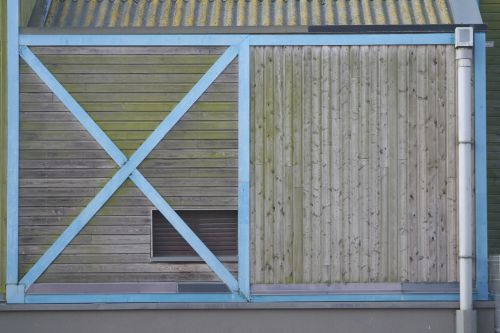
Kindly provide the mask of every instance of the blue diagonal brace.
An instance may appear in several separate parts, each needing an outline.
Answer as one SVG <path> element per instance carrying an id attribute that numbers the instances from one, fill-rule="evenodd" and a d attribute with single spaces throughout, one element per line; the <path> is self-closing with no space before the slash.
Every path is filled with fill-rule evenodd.
<path id="1" fill-rule="evenodd" d="M 227 269 L 189 227 L 175 211 L 143 176 L 140 172 L 135 171 L 130 178 L 163 215 L 177 231 L 209 266 L 230 289 L 231 291 L 236 292 L 239 288 L 237 280 L 233 276 Z"/>
<path id="2" fill-rule="evenodd" d="M 238 47 L 230 47 L 226 51 L 171 112 L 167 117 L 112 178 L 35 264 L 22 279 L 20 283 L 24 284 L 28 288 L 40 276 L 123 183 L 129 176 L 143 192 L 164 215 L 181 235 L 232 291 L 238 291 L 238 282 L 227 269 L 190 229 L 161 196 L 136 169 L 140 164 L 214 81 L 238 54 Z M 77 117 L 99 143 L 107 144 L 107 152 L 118 164 L 126 157 L 66 91 L 27 47 L 23 47 L 21 51 L 23 58 L 54 92 L 63 102 Z M 72 102 L 65 104 L 67 100 Z"/>

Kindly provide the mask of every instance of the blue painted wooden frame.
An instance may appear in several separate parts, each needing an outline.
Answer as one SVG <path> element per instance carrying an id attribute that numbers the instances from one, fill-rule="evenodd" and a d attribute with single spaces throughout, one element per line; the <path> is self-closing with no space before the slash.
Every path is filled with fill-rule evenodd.
<path id="1" fill-rule="evenodd" d="M 346 45 L 421 45 L 444 44 L 454 44 L 455 37 L 453 33 L 440 33 L 432 34 L 427 34 L 318 34 L 296 35 L 181 35 L 47 35 L 39 34 L 33 35 L 21 34 L 20 39 L 20 44 L 30 46 L 183 46 L 197 46 L 238 45 L 244 40 L 248 40 L 250 46 L 268 46 L 272 45 L 281 46 L 287 45 L 294 46 L 335 45 L 339 46 Z"/>
<path id="2" fill-rule="evenodd" d="M 292 35 L 254 35 L 250 36 L 250 46 L 315 46 L 332 45 L 336 46 L 359 45 L 422 45 L 445 44 L 454 44 L 455 37 L 453 33 L 440 33 L 436 34 L 346 34 L 334 34 L 328 35 L 324 34 Z"/>
<path id="3" fill-rule="evenodd" d="M 316 295 L 256 295 L 252 296 L 252 301 L 256 303 L 267 302 L 309 302 L 313 301 L 318 302 L 389 302 L 410 301 L 414 302 L 421 301 L 459 301 L 459 294 L 455 293 L 443 294 L 405 294 L 398 293 L 394 294 L 338 294 Z"/>
<path id="4" fill-rule="evenodd" d="M 237 303 L 243 303 L 248 301 L 245 297 L 235 294 L 161 294 L 156 293 L 152 294 L 72 294 L 26 295 L 26 303 L 38 304 L 71 303 L 152 303 L 187 302 L 210 303 L 226 302 Z M 413 302 L 426 301 L 459 301 L 459 294 L 453 293 L 448 294 L 358 294 L 302 295 L 253 295 L 250 302 L 259 303 L 300 302 L 390 302 L 409 301 Z"/>
<path id="5" fill-rule="evenodd" d="M 238 45 L 240 54 L 239 103 L 239 167 L 239 226 L 248 226 L 249 213 L 248 208 L 249 168 L 249 144 L 245 148 L 243 142 L 249 142 L 249 122 L 245 123 L 249 118 L 249 83 L 243 80 L 247 74 L 248 46 L 265 45 L 416 45 L 454 44 L 454 34 L 446 33 L 432 34 L 311 35 L 109 35 L 19 35 L 19 45 L 46 46 L 127 46 L 196 45 L 200 46 L 215 45 Z M 208 295 L 192 294 L 179 295 L 159 294 L 93 295 L 26 295 L 23 300 L 29 303 L 85 303 L 108 302 L 242 302 L 250 300 L 254 302 L 349 301 L 456 301 L 459 297 L 458 293 L 436 294 L 398 294 L 312 295 L 250 295 L 250 269 L 249 246 L 244 248 L 244 243 L 249 241 L 248 229 L 243 228 L 239 235 L 239 256 L 246 256 L 239 265 L 240 273 L 238 277 L 242 296 L 234 294 L 212 294 Z M 486 207 L 486 187 L 485 92 L 484 33 L 476 34 L 475 52 L 476 56 L 475 69 L 476 88 L 475 92 L 476 124 L 476 207 Z M 478 258 L 476 269 L 476 299 L 487 299 L 488 291 L 487 278 L 486 209 L 476 209 L 476 250 Z M 15 89 L 18 97 L 18 68 L 9 61 L 9 67 L 17 77 L 17 81 L 9 80 L 9 88 L 13 83 L 16 87 L 9 89 L 9 97 Z M 130 162 L 118 155 L 113 148 L 107 148 L 108 152 L 120 166 L 126 166 Z M 147 181 L 140 179 L 141 175 L 135 169 L 130 174 L 131 179 L 136 178 L 137 186 L 147 187 Z M 9 233 L 16 236 L 11 242 L 17 244 L 17 217 L 9 226 Z M 19 112 L 19 104 L 9 104 L 9 116 L 12 120 Z M 17 276 L 17 248 L 15 258 L 10 252 L 8 258 L 8 267 L 15 263 Z M 18 120 L 17 125 L 9 123 L 9 133 L 16 132 L 18 137 Z M 9 210 L 17 213 L 17 196 L 16 207 L 11 207 L 14 201 L 9 201 Z M 18 176 L 12 183 L 14 187 L 10 193 L 17 191 Z M 15 152 L 10 151 L 11 147 L 9 143 L 9 155 L 16 157 Z M 9 20 L 9 27 L 12 26 L 14 20 Z M 11 110 L 15 110 L 15 115 L 10 115 Z M 244 161 L 248 153 L 248 161 Z M 248 273 L 242 274 L 245 269 Z"/>
<path id="6" fill-rule="evenodd" d="M 19 248 L 18 244 L 19 190 L 19 56 L 18 52 L 19 22 L 19 5 L 18 1 L 7 1 L 7 8 L 7 78 L 8 83 L 7 92 L 7 119 L 8 123 L 7 136 L 7 222 L 6 288 L 7 301 L 16 302 L 20 300 L 23 296 L 23 287 L 18 285 L 18 256 Z"/>
<path id="7" fill-rule="evenodd" d="M 136 169 L 139 165 L 162 139 L 175 125 L 210 85 L 234 59 L 239 51 L 238 47 L 229 47 L 207 72 L 160 124 L 131 157 L 127 162 L 126 157 L 98 126 L 29 49 L 25 46 L 21 46 L 20 53 L 26 62 L 68 108 L 96 140 L 110 155 L 121 168 L 70 225 L 33 266 L 21 280 L 20 284 L 27 288 L 40 276 L 113 194 L 129 176 L 136 184 L 191 246 L 233 292 L 237 292 L 239 289 L 237 281 L 218 259 L 203 243 L 153 187 Z"/>
<path id="8" fill-rule="evenodd" d="M 486 38 L 485 33 L 475 33 L 474 37 L 474 79 L 475 145 L 475 180 L 476 190 L 475 197 L 476 213 L 475 217 L 476 221 L 476 282 L 477 298 L 481 300 L 487 300 L 489 297 L 488 282 L 488 250 L 487 203 L 487 147 L 486 102 Z"/>
<path id="9" fill-rule="evenodd" d="M 157 35 L 137 34 L 129 35 L 125 34 L 109 35 L 84 35 L 80 34 L 60 35 L 46 35 L 40 34 L 30 35 L 22 34 L 19 38 L 20 45 L 33 46 L 236 46 L 246 39 L 247 35 L 226 35 L 222 34 L 212 35 Z"/>
<path id="10" fill-rule="evenodd" d="M 25 303 L 38 304 L 45 304 L 98 303 L 176 303 L 185 302 L 208 303 L 219 303 L 223 302 L 228 303 L 246 302 L 245 298 L 238 294 L 220 294 L 216 293 L 212 294 L 190 294 L 146 293 L 138 294 L 133 293 L 129 294 L 66 294 L 34 295 L 26 295 L 25 299 Z"/>
<path id="11" fill-rule="evenodd" d="M 250 298 L 250 227 L 249 223 L 250 209 L 250 148 L 251 144 L 250 139 L 250 52 L 249 41 L 248 38 L 240 44 L 238 61 L 239 66 L 238 109 L 238 278 L 241 293 L 248 299 Z"/>

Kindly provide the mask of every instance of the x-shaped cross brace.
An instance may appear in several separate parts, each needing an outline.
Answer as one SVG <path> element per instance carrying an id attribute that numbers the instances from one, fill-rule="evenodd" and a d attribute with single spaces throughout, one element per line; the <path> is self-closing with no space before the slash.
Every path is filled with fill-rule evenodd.
<path id="1" fill-rule="evenodd" d="M 238 46 L 230 46 L 159 125 L 141 145 L 129 159 L 123 153 L 102 130 L 79 104 L 64 88 L 27 46 L 20 46 L 20 55 L 26 62 L 64 104 L 116 163 L 120 168 L 99 192 L 32 267 L 21 280 L 19 284 L 24 286 L 25 290 L 36 281 L 79 232 L 86 226 L 91 219 L 129 177 L 197 253 L 229 288 L 233 292 L 237 292 L 239 288 L 238 282 L 228 270 L 189 227 L 137 169 L 138 167 L 157 145 L 223 71 L 235 58 L 238 54 Z"/>

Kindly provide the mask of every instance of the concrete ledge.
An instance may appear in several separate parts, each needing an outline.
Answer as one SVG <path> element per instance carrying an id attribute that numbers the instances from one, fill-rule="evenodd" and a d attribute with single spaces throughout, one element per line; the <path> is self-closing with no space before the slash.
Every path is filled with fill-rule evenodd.
<path id="1" fill-rule="evenodd" d="M 120 303 L 96 304 L 0 304 L 0 312 L 46 311 L 89 311 L 144 310 L 240 310 L 281 309 L 285 310 L 290 309 L 400 309 L 442 309 L 455 310 L 459 308 L 459 302 L 280 302 L 278 303 Z M 495 301 L 480 301 L 474 303 L 474 309 L 495 309 Z"/>

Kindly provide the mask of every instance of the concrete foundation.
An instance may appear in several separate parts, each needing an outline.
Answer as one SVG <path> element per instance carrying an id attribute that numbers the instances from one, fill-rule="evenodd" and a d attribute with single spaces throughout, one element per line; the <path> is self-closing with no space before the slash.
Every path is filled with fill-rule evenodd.
<path id="1" fill-rule="evenodd" d="M 42 333 L 63 333 L 104 332 L 135 333 L 164 332 L 188 333 L 194 332 L 213 333 L 218 332 L 257 333 L 267 332 L 280 333 L 326 332 L 353 333 L 402 332 L 409 333 L 426 332 L 455 333 L 456 328 L 455 313 L 458 307 L 458 302 L 440 302 L 436 303 L 422 302 L 394 303 L 388 302 L 368 303 L 290 303 L 268 304 L 109 304 L 75 305 L 0 305 L 0 332 L 17 333 L 33 332 Z M 478 317 L 478 333 L 490 333 L 494 331 L 494 302 L 478 302 L 475 306 Z"/>

